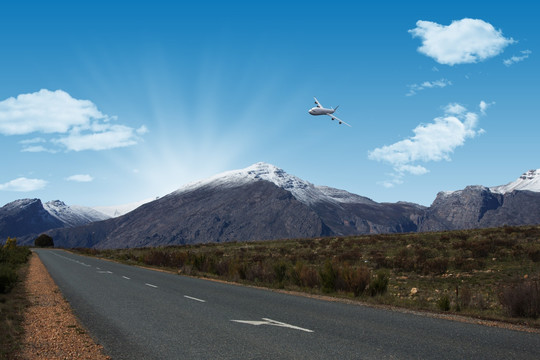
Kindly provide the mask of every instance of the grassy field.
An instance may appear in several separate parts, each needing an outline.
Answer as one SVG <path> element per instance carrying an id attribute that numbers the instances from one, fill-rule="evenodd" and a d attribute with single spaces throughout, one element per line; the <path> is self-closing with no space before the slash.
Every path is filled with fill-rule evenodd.
<path id="1" fill-rule="evenodd" d="M 418 310 L 456 313 L 480 318 L 509 321 L 540 328 L 540 225 L 446 232 L 376 235 L 254 242 L 241 242 L 148 248 L 108 250 L 78 249 L 83 253 L 132 264 L 164 268 L 182 274 L 219 279 L 259 286 L 335 296 L 375 304 L 383 304 Z"/>

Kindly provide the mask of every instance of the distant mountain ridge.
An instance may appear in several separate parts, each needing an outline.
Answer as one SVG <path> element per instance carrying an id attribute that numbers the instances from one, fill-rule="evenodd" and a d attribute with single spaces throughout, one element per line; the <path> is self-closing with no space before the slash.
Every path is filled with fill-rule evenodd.
<path id="1" fill-rule="evenodd" d="M 64 202 L 57 200 L 47 202 L 43 204 L 40 199 L 20 199 L 7 204 L 0 208 L 0 240 L 9 237 L 31 236 L 55 228 L 74 227 L 84 225 L 92 222 L 104 220 L 109 218 L 108 216 L 90 208 L 81 206 L 68 206 Z"/>
<path id="2" fill-rule="evenodd" d="M 499 187 L 469 186 L 462 190 L 439 193 L 430 207 L 405 202 L 391 203 L 378 203 L 368 198 L 330 187 L 314 185 L 268 163 L 258 163 L 244 169 L 225 172 L 206 179 L 188 184 L 161 198 L 146 203 L 124 215 L 102 221 L 88 222 L 82 226 L 71 227 L 64 218 L 62 225 L 48 232 L 59 245 L 67 247 L 97 247 L 104 248 L 154 246 L 176 244 L 316 237 L 323 236 L 447 230 L 540 223 L 540 189 L 537 185 L 539 171 L 531 170 L 515 181 Z M 42 221 L 55 225 L 58 218 L 51 215 L 60 212 L 39 212 Z M 29 242 L 31 238 L 22 236 L 20 241 Z M 44 208 L 62 208 L 50 205 Z"/>

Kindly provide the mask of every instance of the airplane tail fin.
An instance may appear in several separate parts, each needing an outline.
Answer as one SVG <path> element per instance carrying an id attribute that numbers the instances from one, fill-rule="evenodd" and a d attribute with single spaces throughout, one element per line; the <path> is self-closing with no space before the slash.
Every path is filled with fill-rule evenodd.
<path id="1" fill-rule="evenodd" d="M 338 109 L 339 105 L 335 107 L 334 110 L 334 111 Z"/>

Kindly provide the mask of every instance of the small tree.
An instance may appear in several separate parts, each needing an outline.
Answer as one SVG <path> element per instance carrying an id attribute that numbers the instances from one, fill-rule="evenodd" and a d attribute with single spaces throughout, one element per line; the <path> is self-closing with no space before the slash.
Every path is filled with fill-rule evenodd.
<path id="1" fill-rule="evenodd" d="M 34 244 L 37 247 L 54 247 L 54 245 L 53 238 L 50 236 L 46 234 L 41 234 L 35 239 Z"/>
<path id="2" fill-rule="evenodd" d="M 3 248 L 6 249 L 15 249 L 17 245 L 16 244 L 16 238 L 14 238 L 8 237 L 5 244 L 4 244 Z"/>

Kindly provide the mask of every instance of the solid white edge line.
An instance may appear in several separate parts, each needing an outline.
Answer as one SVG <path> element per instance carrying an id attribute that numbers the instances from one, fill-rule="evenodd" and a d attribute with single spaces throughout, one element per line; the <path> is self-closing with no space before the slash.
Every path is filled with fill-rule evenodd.
<path id="1" fill-rule="evenodd" d="M 158 286 L 152 284 L 146 283 L 145 284 L 145 285 L 150 287 L 157 288 Z"/>
<path id="2" fill-rule="evenodd" d="M 207 301 L 200 299 L 193 297 L 185 295 L 184 296 L 185 298 L 201 302 L 203 302 L 203 303 Z"/>

